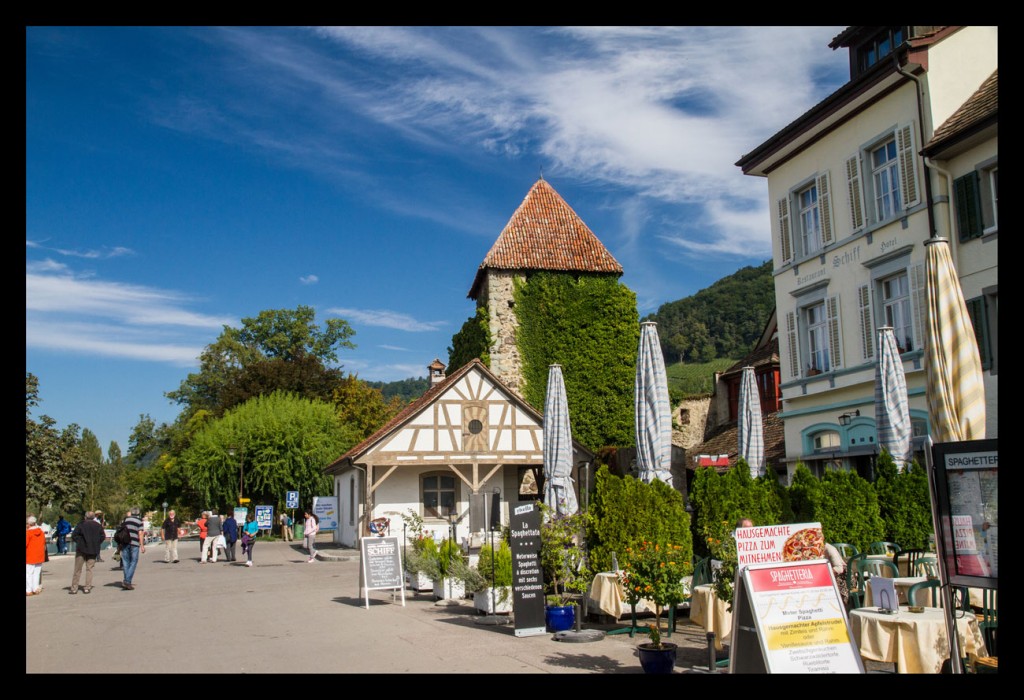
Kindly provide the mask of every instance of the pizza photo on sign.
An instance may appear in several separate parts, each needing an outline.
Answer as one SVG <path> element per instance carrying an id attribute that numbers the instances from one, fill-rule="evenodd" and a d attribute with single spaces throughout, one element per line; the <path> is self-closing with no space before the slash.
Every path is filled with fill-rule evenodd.
<path id="1" fill-rule="evenodd" d="M 822 530 L 814 528 L 805 528 L 794 533 L 784 542 L 782 554 L 783 561 L 799 561 L 824 558 L 825 546 Z"/>

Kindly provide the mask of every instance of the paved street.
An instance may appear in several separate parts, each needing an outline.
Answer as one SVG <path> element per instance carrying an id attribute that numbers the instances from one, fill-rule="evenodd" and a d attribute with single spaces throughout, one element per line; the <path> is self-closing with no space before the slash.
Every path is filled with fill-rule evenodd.
<path id="1" fill-rule="evenodd" d="M 307 565 L 305 553 L 297 543 L 259 542 L 254 551 L 254 567 L 221 563 L 200 565 L 198 540 L 185 540 L 179 545 L 180 564 L 164 564 L 162 544 L 148 546 L 135 575 L 133 592 L 123 590 L 109 552 L 96 568 L 92 593 L 69 595 L 74 556 L 52 557 L 43 570 L 43 593 L 26 599 L 26 672 L 31 673 L 384 673 L 435 673 L 642 674 L 634 647 L 642 640 L 625 634 L 607 636 L 595 642 L 559 642 L 550 634 L 515 638 L 512 625 L 485 625 L 470 601 L 454 606 L 435 604 L 430 594 L 406 592 L 406 607 L 388 591 L 371 591 L 369 610 L 359 595 L 357 551 L 322 547 L 322 559 Z M 684 619 L 670 641 L 680 643 L 676 673 L 705 673 L 699 666 L 708 662 L 704 632 Z M 611 630 L 613 626 L 587 623 L 583 628 Z M 136 651 L 125 659 L 124 647 L 127 643 Z"/>

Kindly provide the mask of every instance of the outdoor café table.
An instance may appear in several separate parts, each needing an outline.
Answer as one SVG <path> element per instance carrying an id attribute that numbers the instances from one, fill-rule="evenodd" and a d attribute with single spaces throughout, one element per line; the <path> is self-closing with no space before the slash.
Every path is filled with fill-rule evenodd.
<path id="1" fill-rule="evenodd" d="M 730 640 L 732 625 L 732 613 L 727 610 L 728 604 L 719 600 L 711 583 L 695 587 L 692 592 L 689 619 L 694 623 L 703 627 L 706 632 L 715 632 L 715 646 L 717 650 L 722 650 L 725 642 Z"/>
<path id="2" fill-rule="evenodd" d="M 939 673 L 950 652 L 945 618 L 942 608 L 925 607 L 922 613 L 911 613 L 906 606 L 900 606 L 898 612 L 891 614 L 880 613 L 866 607 L 849 611 L 849 620 L 854 641 L 864 659 L 895 664 L 897 673 Z M 976 616 L 958 611 L 955 616 L 961 651 L 964 656 L 973 657 L 988 656 Z"/>
<path id="3" fill-rule="evenodd" d="M 618 619 L 630 613 L 630 605 L 625 599 L 620 579 L 616 572 L 608 572 L 596 573 L 589 595 L 590 604 L 602 613 Z M 641 599 L 636 606 L 637 613 L 649 610 L 653 612 L 655 608 L 652 601 Z"/>

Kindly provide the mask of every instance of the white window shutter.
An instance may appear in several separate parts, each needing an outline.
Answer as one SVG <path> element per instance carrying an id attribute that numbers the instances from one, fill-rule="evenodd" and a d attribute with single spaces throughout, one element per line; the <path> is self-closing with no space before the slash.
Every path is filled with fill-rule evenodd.
<path id="1" fill-rule="evenodd" d="M 839 300 L 839 295 L 828 297 L 825 301 L 826 313 L 832 369 L 838 369 L 843 366 L 842 359 L 841 325 L 840 321 Z"/>
<path id="2" fill-rule="evenodd" d="M 861 325 L 862 357 L 865 361 L 874 358 L 874 332 L 871 313 L 871 300 L 870 289 L 868 285 L 863 285 L 858 288 L 858 293 L 859 313 Z"/>
<path id="3" fill-rule="evenodd" d="M 927 301 L 926 279 L 924 263 L 917 263 L 910 268 L 910 287 L 913 322 L 915 349 L 922 349 L 925 343 L 926 333 L 925 329 L 926 325 Z"/>
<path id="4" fill-rule="evenodd" d="M 829 174 L 827 170 L 817 178 L 816 186 L 817 186 L 822 238 L 823 247 L 834 242 Z"/>
<path id="5" fill-rule="evenodd" d="M 899 127 L 896 133 L 897 146 L 901 178 L 901 184 L 904 208 L 908 209 L 920 202 L 917 181 L 916 155 L 914 151 L 913 124 L 909 124 Z"/>
<path id="6" fill-rule="evenodd" d="M 863 228 L 865 224 L 859 155 L 854 155 L 847 159 L 845 167 L 847 177 L 852 231 L 855 232 Z"/>
<path id="7" fill-rule="evenodd" d="M 798 339 L 796 313 L 791 311 L 786 313 L 785 320 L 786 328 L 787 348 L 789 356 L 789 371 L 791 379 L 800 377 L 800 362 L 798 350 L 799 346 Z"/>
<path id="8" fill-rule="evenodd" d="M 778 212 L 779 234 L 781 258 L 781 265 L 785 265 L 792 261 L 793 256 L 790 226 L 789 207 L 788 197 L 778 200 L 777 208 Z"/>

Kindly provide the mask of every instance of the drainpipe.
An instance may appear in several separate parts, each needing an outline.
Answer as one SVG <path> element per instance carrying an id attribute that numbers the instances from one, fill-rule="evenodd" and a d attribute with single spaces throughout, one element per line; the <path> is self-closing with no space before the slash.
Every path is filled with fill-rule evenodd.
<path id="1" fill-rule="evenodd" d="M 914 81 L 916 86 L 915 93 L 917 104 L 919 131 L 919 148 L 924 149 L 924 120 L 922 100 L 923 85 L 918 77 L 906 71 L 900 66 L 898 55 L 894 51 L 893 60 L 896 71 L 900 74 Z M 925 174 L 924 182 L 929 226 L 929 238 L 937 238 L 933 208 L 934 204 L 931 191 L 931 181 L 927 159 L 923 159 Z"/>
<path id="2" fill-rule="evenodd" d="M 946 219 L 947 223 L 946 228 L 947 236 L 952 244 L 954 231 L 953 188 L 953 177 L 950 173 L 937 165 L 929 158 L 925 156 L 924 161 L 927 166 L 933 168 L 945 178 L 946 182 L 946 207 L 947 215 Z M 957 253 L 958 249 L 951 244 L 949 250 L 955 267 L 958 267 Z"/>

